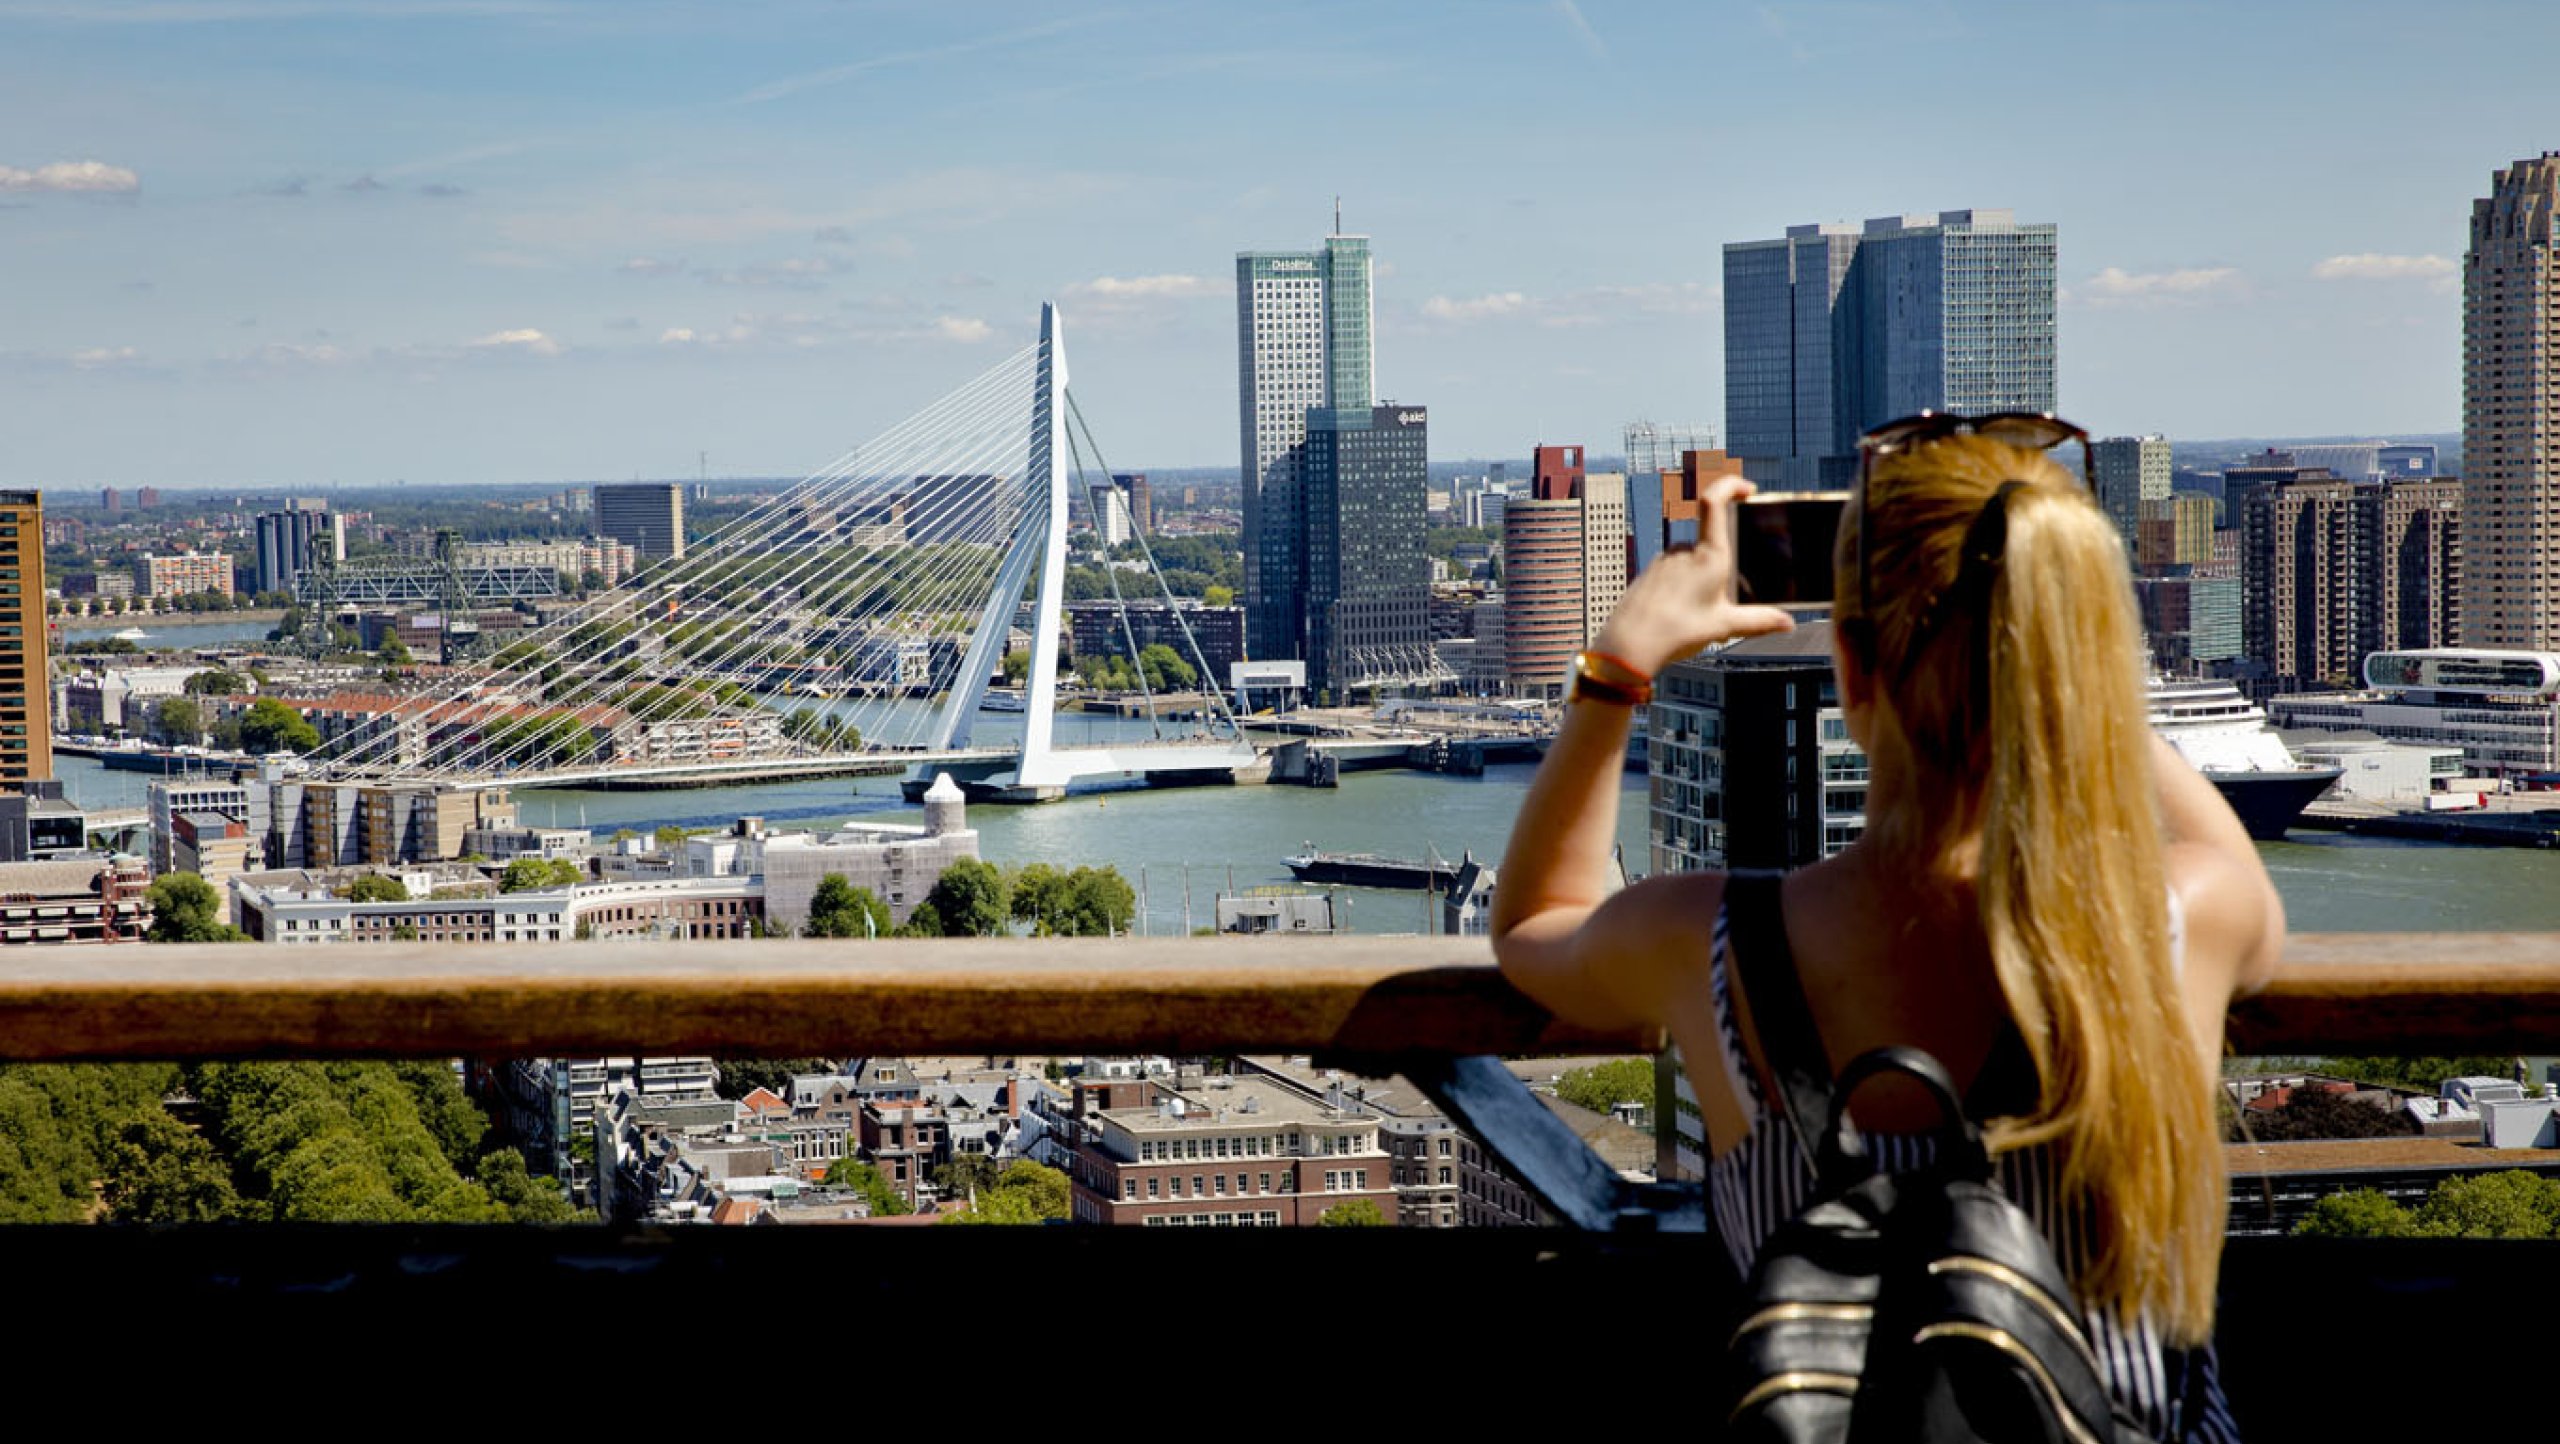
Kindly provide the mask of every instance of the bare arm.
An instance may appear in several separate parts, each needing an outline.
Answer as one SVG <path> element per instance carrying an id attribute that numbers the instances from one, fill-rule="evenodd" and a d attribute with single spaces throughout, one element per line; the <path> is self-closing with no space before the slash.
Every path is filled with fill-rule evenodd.
<path id="1" fill-rule="evenodd" d="M 2283 905 L 2247 832 L 2220 793 L 2168 743 L 2154 736 L 2154 770 L 2160 801 L 2169 876 L 2185 907 L 2189 974 L 2200 982 L 2211 976 L 2223 990 L 2221 998 L 2208 1000 L 2217 1016 L 2232 994 L 2253 992 L 2264 986 L 2280 960 L 2286 925 Z"/>
<path id="2" fill-rule="evenodd" d="M 1659 879 L 1605 901 L 1630 709 L 1587 699 L 1571 705 L 1520 812 L 1499 876 L 1492 927 L 1497 956 L 1510 980 L 1560 1017 L 1590 1026 L 1660 1025 L 1665 1021 L 1669 927 L 1696 925 L 1695 910 L 1678 905 L 1676 879 Z M 1790 628 L 1793 620 L 1779 609 L 1734 603 L 1731 505 L 1751 492 L 1749 483 L 1732 478 L 1711 488 L 1699 546 L 1666 553 L 1633 582 L 1594 645 L 1649 675 L 1710 643 Z"/>

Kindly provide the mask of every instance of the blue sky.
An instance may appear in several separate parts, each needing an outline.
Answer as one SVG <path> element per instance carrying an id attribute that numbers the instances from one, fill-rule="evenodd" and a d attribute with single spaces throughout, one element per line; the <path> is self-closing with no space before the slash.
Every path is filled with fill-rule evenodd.
<path id="1" fill-rule="evenodd" d="M 1233 253 L 1314 245 L 1342 196 L 1347 228 L 1375 237 L 1380 389 L 1432 407 L 1436 456 L 1515 455 L 1541 439 L 1612 451 L 1626 419 L 1721 423 L 1720 245 L 1802 222 L 1981 205 L 2060 225 L 2062 410 L 2096 429 L 2198 436 L 2443 431 L 2459 426 L 2459 268 L 2469 204 L 2497 166 L 2560 144 L 2560 92 L 2547 79 L 2560 8 L 2526 4 L 1641 4 L 1617 0 L 1125 5 L 338 0 L 0 0 L 0 485 L 295 485 L 677 476 L 806 473 L 1032 338 L 1042 298 L 1064 303 L 1080 401 L 1117 466 L 1235 463 Z"/>

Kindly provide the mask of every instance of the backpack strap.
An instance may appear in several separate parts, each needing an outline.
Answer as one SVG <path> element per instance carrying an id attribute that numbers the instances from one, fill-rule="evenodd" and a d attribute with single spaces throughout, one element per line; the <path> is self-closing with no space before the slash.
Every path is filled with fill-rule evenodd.
<path id="1" fill-rule="evenodd" d="M 1725 882 L 1728 938 L 1729 983 L 1743 995 L 1769 1081 L 1774 1085 L 1774 1101 L 1785 1114 L 1809 1165 L 1819 1174 L 1817 1142 L 1826 1133 L 1831 1109 L 1831 1072 L 1796 968 L 1786 930 L 1781 896 L 1783 873 L 1753 870 L 1731 872 Z"/>

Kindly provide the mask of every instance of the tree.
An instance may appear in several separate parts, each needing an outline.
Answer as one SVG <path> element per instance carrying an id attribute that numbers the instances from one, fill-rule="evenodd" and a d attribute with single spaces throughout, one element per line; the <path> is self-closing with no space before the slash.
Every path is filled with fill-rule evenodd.
<path id="1" fill-rule="evenodd" d="M 138 1223 L 206 1223 L 242 1217 L 242 1205 L 227 1167 L 205 1139 L 156 1107 L 134 1112 L 118 1131 L 107 1153 L 103 1193 L 111 1215 L 116 1221 Z"/>
<path id="2" fill-rule="evenodd" d="M 919 909 L 929 906 L 945 936 L 994 936 L 1006 933 L 1009 916 L 1004 879 L 995 866 L 980 859 L 962 858 L 944 869 Z"/>
<path id="3" fill-rule="evenodd" d="M 1116 936 L 1127 933 L 1134 918 L 1135 892 L 1114 866 L 1098 868 L 1079 867 L 1065 877 L 1049 925 L 1052 932 L 1068 936 Z"/>
<path id="4" fill-rule="evenodd" d="M 665 850 L 680 846 L 688 835 L 685 829 L 672 823 L 657 827 L 652 837 L 660 849 Z"/>
<path id="5" fill-rule="evenodd" d="M 851 885 L 844 874 L 830 873 L 824 875 L 815 889 L 803 935 L 812 938 L 870 938 L 890 935 L 894 928 L 889 906 L 871 889 Z"/>
<path id="6" fill-rule="evenodd" d="M 1197 671 L 1169 645 L 1159 642 L 1149 644 L 1141 649 L 1139 661 L 1146 674 L 1149 687 L 1157 691 L 1178 690 L 1191 687 L 1197 679 Z"/>
<path id="7" fill-rule="evenodd" d="M 1656 1099 L 1655 1067 L 1650 1058 L 1625 1058 L 1566 1072 L 1556 1083 L 1557 1098 L 1604 1115 L 1621 1102 L 1639 1102 L 1651 1109 Z"/>
<path id="8" fill-rule="evenodd" d="M 1234 605 L 1236 594 L 1232 588 L 1218 584 L 1211 584 L 1203 590 L 1203 602 L 1208 607 L 1225 607 Z"/>
<path id="9" fill-rule="evenodd" d="M 1319 1218 L 1319 1225 L 1330 1227 L 1369 1227 L 1386 1226 L 1389 1222 L 1377 1204 L 1370 1200 L 1363 1198 L 1347 1201 L 1325 1211 Z"/>
<path id="10" fill-rule="evenodd" d="M 153 728 L 159 736 L 173 743 L 194 744 L 200 742 L 204 729 L 202 712 L 195 702 L 185 696 L 162 699 L 153 713 Z"/>
<path id="11" fill-rule="evenodd" d="M 2513 1057 L 2472 1056 L 2402 1058 L 2330 1057 L 2319 1061 L 2318 1071 L 2372 1086 L 2419 1090 L 2433 1095 L 2444 1079 L 2471 1076 L 2514 1078 L 2517 1060 Z"/>
<path id="12" fill-rule="evenodd" d="M 295 710 L 271 698 L 261 698 L 251 704 L 240 719 L 241 744 L 246 750 L 261 754 L 285 751 L 308 753 L 319 748 L 321 740 L 315 728 Z"/>
<path id="13" fill-rule="evenodd" d="M 499 883 L 501 894 L 571 886 L 582 880 L 585 874 L 578 864 L 566 859 L 547 859 L 536 857 L 520 857 L 510 861 L 500 875 Z"/>
<path id="14" fill-rule="evenodd" d="M 1016 1160 L 978 1189 L 972 1206 L 943 1220 L 945 1224 L 1035 1224 L 1068 1218 L 1072 1188 L 1064 1172 L 1024 1160 Z M 945 1168 L 958 1168 L 962 1162 L 973 1163 L 992 1173 L 992 1165 L 983 1159 L 962 1159 Z"/>
<path id="15" fill-rule="evenodd" d="M 2508 1171 L 2448 1179 L 2436 1186 L 2414 1213 L 2419 1233 L 2437 1237 L 2547 1239 L 2560 1232 L 2560 1183 L 2522 1170 Z"/>
<path id="16" fill-rule="evenodd" d="M 875 1164 L 848 1157 L 833 1163 L 822 1180 L 827 1186 L 851 1189 L 866 1198 L 874 1216 L 901 1216 L 913 1213 L 913 1207 L 895 1186 L 890 1183 Z"/>
<path id="17" fill-rule="evenodd" d="M 2409 1237 L 2417 1233 L 2417 1224 L 2408 1211 L 2376 1190 L 2362 1189 L 2327 1195 L 2319 1200 L 2293 1231 L 2296 1237 L 2376 1238 Z"/>
<path id="18" fill-rule="evenodd" d="M 405 884 L 396 878 L 380 874 L 369 873 L 356 878 L 349 884 L 345 896 L 351 901 L 362 903 L 377 902 L 404 902 L 412 900 Z"/>
<path id="19" fill-rule="evenodd" d="M 1046 862 L 1033 862 L 1023 866 L 1013 874 L 1009 888 L 1009 913 L 1013 920 L 1030 924 L 1034 936 L 1050 935 L 1049 918 L 1064 908 L 1067 876 Z"/>
<path id="20" fill-rule="evenodd" d="M 996 1186 L 999 1171 L 993 1161 L 981 1154 L 957 1154 L 950 1162 L 938 1166 L 932 1175 L 936 1188 L 944 1199 L 965 1199 L 988 1192 Z"/>
<path id="21" fill-rule="evenodd" d="M 570 1203 L 556 1179 L 532 1177 L 521 1155 L 512 1149 L 500 1149 L 483 1156 L 476 1169 L 478 1181 L 493 1201 L 507 1212 L 508 1221 L 519 1224 L 558 1224 L 576 1221 L 582 1216 Z"/>
<path id="22" fill-rule="evenodd" d="M 716 1059 L 717 1080 L 715 1087 L 720 1097 L 736 1100 L 760 1087 L 788 1098 L 793 1079 L 800 1076 L 835 1074 L 839 1067 L 837 1060 L 822 1058 L 791 1058 L 787 1059 Z"/>
<path id="23" fill-rule="evenodd" d="M 1027 679 L 1030 666 L 1030 655 L 1027 650 L 1017 649 L 1006 652 L 1002 662 L 1003 675 L 1008 685 L 1021 686 Z"/>
<path id="24" fill-rule="evenodd" d="M 250 690 L 248 679 L 237 673 L 216 668 L 199 671 L 187 677 L 183 685 L 184 692 L 191 696 L 227 696 L 244 694 Z"/>
<path id="25" fill-rule="evenodd" d="M 938 909 L 929 901 L 920 902 L 911 912 L 908 921 L 894 930 L 893 937 L 939 937 L 947 935 Z"/>
<path id="26" fill-rule="evenodd" d="M 246 941 L 246 934 L 220 921 L 221 897 L 199 873 L 172 871 L 153 880 L 146 895 L 154 917 L 146 933 L 146 941 L 154 943 Z"/>

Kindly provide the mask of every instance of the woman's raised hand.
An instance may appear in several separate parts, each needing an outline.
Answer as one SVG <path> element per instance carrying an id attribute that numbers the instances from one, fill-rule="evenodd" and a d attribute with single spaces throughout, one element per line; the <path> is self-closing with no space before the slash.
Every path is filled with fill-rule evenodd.
<path id="1" fill-rule="evenodd" d="M 1739 604 L 1735 599 L 1735 546 L 1734 505 L 1757 490 L 1749 481 L 1734 476 L 1714 482 L 1707 491 L 1699 543 L 1665 551 L 1631 583 L 1592 647 L 1655 676 L 1668 665 L 1708 645 L 1736 638 L 1791 630 L 1794 624 L 1788 612 L 1773 606 Z"/>

